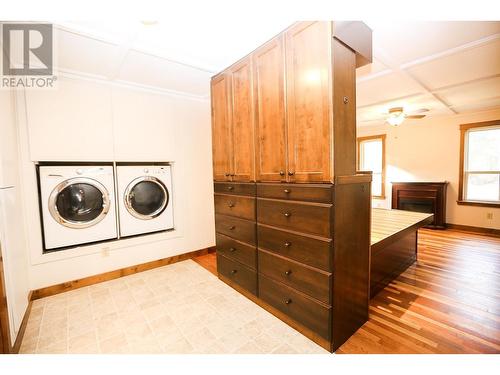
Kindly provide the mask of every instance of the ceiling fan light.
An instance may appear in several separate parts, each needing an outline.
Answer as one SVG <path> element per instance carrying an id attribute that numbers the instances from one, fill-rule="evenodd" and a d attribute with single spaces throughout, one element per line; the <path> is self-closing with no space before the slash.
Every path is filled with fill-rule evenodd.
<path id="1" fill-rule="evenodd" d="M 402 113 L 397 113 L 399 114 L 389 116 L 387 120 L 388 123 L 393 126 L 398 126 L 402 124 L 405 118 L 404 114 Z"/>

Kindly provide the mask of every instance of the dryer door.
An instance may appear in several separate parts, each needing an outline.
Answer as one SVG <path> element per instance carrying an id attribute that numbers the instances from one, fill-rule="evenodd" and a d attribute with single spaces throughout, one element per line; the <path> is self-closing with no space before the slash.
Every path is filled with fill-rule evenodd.
<path id="1" fill-rule="evenodd" d="M 143 176 L 132 181 L 128 186 L 124 194 L 124 200 L 125 206 L 130 214 L 138 219 L 149 220 L 159 216 L 164 211 L 168 204 L 169 200 L 169 194 L 167 189 L 163 183 L 158 179 L 152 176 Z"/>
<path id="2" fill-rule="evenodd" d="M 87 228 L 100 222 L 108 212 L 110 207 L 110 201 L 109 194 L 105 187 L 97 181 L 90 178 L 73 178 L 62 182 L 55 187 L 49 198 L 49 211 L 54 219 L 61 224 L 67 227 L 79 229 L 80 228 Z"/>

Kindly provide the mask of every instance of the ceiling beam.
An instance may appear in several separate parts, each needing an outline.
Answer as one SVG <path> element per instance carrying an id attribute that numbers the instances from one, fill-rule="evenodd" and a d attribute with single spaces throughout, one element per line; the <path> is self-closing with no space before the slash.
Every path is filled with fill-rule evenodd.
<path id="1" fill-rule="evenodd" d="M 451 106 L 451 105 L 438 95 L 432 92 L 426 85 L 405 69 L 401 69 L 401 66 L 396 63 L 383 51 L 379 48 L 374 48 L 374 55 L 379 61 L 390 69 L 395 73 L 400 73 L 411 79 L 420 89 L 423 94 L 427 94 L 431 96 L 436 100 L 442 103 L 451 114 L 458 114 Z"/>

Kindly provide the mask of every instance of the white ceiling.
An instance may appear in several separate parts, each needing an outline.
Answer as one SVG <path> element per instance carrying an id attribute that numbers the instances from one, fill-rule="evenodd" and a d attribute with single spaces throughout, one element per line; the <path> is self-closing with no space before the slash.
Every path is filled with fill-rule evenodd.
<path id="1" fill-rule="evenodd" d="M 357 69 L 357 92 L 358 126 L 384 124 L 386 111 L 392 107 L 403 106 L 408 113 L 422 108 L 430 109 L 426 116 L 444 115 L 491 109 L 500 106 L 500 22 L 467 21 L 427 22 L 369 22 L 373 30 L 373 44 L 374 62 L 368 66 Z"/>
<path id="2" fill-rule="evenodd" d="M 402 106 L 409 112 L 422 108 L 429 109 L 428 116 L 442 115 L 489 109 L 500 106 L 500 22 L 475 21 L 417 22 L 410 21 L 392 22 L 384 21 L 367 21 L 373 32 L 374 63 L 357 70 L 358 125 L 378 125 L 384 122 L 384 113 L 392 106 Z M 230 65 L 291 24 L 292 20 L 279 20 L 263 19 L 256 28 L 254 20 L 229 19 L 208 25 L 181 20 L 147 26 L 140 22 L 107 23 L 89 22 L 71 22 L 57 23 L 56 33 L 57 63 L 61 72 L 82 72 L 92 76 L 206 98 L 209 94 L 209 80 L 212 75 Z"/>

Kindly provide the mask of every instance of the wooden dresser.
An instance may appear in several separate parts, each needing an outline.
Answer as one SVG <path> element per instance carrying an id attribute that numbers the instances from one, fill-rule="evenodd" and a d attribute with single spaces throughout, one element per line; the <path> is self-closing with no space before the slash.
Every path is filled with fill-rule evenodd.
<path id="1" fill-rule="evenodd" d="M 328 350 L 335 351 L 368 319 L 370 246 L 371 175 L 356 173 L 356 139 L 355 68 L 371 62 L 371 31 L 361 22 L 340 22 L 316 21 L 296 23 L 228 68 L 214 76 L 211 83 L 214 189 L 217 258 L 219 278 Z"/>
<path id="2" fill-rule="evenodd" d="M 256 222 L 256 187 L 254 183 L 216 183 L 214 185 L 214 191 L 216 232 L 217 264 L 219 274 L 252 294 L 257 296 L 257 253 Z"/>

